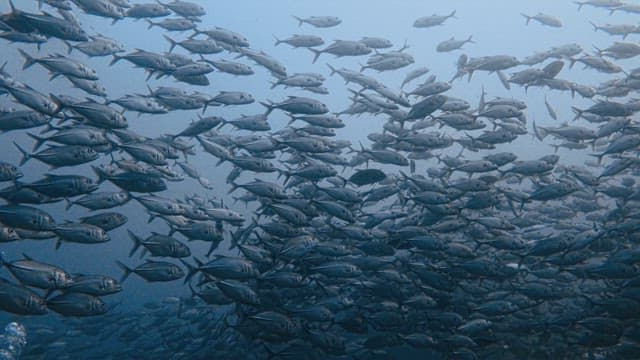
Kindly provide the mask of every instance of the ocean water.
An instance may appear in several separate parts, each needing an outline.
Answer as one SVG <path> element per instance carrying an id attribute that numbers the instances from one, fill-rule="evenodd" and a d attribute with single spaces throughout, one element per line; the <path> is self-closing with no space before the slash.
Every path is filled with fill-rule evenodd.
<path id="1" fill-rule="evenodd" d="M 288 96 L 305 96 L 321 101 L 333 114 L 348 108 L 361 86 L 330 73 L 328 65 L 358 71 L 372 54 L 340 57 L 323 53 L 314 64 L 312 51 L 273 42 L 299 33 L 324 38 L 323 50 L 335 40 L 359 40 L 363 37 L 383 37 L 394 45 L 374 52 L 398 51 L 405 42 L 414 62 L 396 70 L 378 72 L 372 69 L 361 71 L 398 93 L 407 72 L 425 66 L 430 72 L 402 88 L 406 94 L 431 75 L 452 85 L 443 95 L 465 99 L 476 116 L 483 91 L 486 102 L 497 97 L 517 99 L 527 104 L 519 123 L 527 130 L 510 142 L 497 144 L 494 149 L 471 151 L 458 144 L 432 151 L 433 158 L 415 160 L 415 168 L 375 162 L 335 168 L 345 179 L 364 167 L 382 169 L 403 194 L 372 203 L 348 206 L 358 220 L 351 225 L 362 229 L 365 216 L 391 208 L 407 213 L 402 217 L 369 230 L 392 248 L 391 254 L 356 251 L 365 243 L 345 233 L 332 233 L 327 223 L 340 228 L 350 224 L 321 211 L 317 221 L 304 224 L 320 243 L 331 242 L 345 246 L 353 257 L 372 256 L 386 259 L 393 274 L 365 270 L 359 277 L 338 279 L 311 270 L 320 261 L 347 261 L 345 257 L 314 254 L 293 261 L 279 258 L 259 272 L 288 269 L 311 281 L 301 291 L 276 287 L 258 293 L 265 305 L 208 305 L 193 295 L 183 280 L 151 283 L 132 273 L 121 292 L 103 297 L 109 311 L 103 315 L 88 317 L 63 316 L 50 310 L 45 316 L 23 316 L 0 311 L 0 323 L 18 322 L 24 325 L 29 338 L 21 358 L 63 359 L 68 358 L 305 358 L 486 358 L 628 358 L 628 353 L 616 352 L 624 345 L 638 350 L 638 313 L 622 317 L 599 303 L 617 296 L 627 280 L 637 279 L 638 256 L 626 263 L 632 275 L 607 277 L 588 270 L 624 251 L 637 251 L 636 229 L 620 230 L 636 214 L 637 202 L 605 192 L 604 186 L 618 186 L 637 192 L 636 183 L 622 183 L 622 178 L 637 180 L 637 164 L 612 177 L 602 178 L 598 186 L 587 186 L 562 169 L 591 163 L 588 173 L 596 176 L 620 154 L 637 157 L 637 146 L 604 157 L 601 166 L 592 163 L 622 131 L 617 131 L 596 148 L 591 139 L 574 142 L 589 145 L 579 151 L 561 148 L 555 153 L 551 145 L 565 141 L 553 135 L 537 138 L 533 127 L 552 128 L 574 125 L 596 130 L 601 124 L 575 118 L 572 108 L 586 109 L 601 100 L 629 103 L 637 99 L 637 86 L 624 97 L 607 98 L 600 95 L 590 98 L 541 86 L 505 88 L 495 72 L 478 70 L 453 81 L 459 57 L 508 55 L 519 59 L 566 44 L 579 44 L 584 51 L 572 59 L 563 57 L 532 65 L 519 65 L 501 70 L 507 77 L 526 68 L 542 68 L 552 60 L 565 62 L 557 78 L 595 88 L 608 80 L 625 78 L 639 64 L 636 57 L 612 60 L 627 73 L 605 73 L 572 61 L 622 40 L 638 45 L 640 29 L 624 38 L 595 30 L 591 24 L 638 24 L 638 14 L 585 5 L 579 10 L 573 1 L 333 1 L 193 1 L 206 9 L 197 29 L 224 28 L 244 35 L 253 49 L 265 52 L 285 66 L 288 74 L 311 72 L 323 74 L 329 94 L 315 94 L 295 87 L 271 86 L 277 79 L 265 68 L 231 50 L 203 57 L 237 61 L 252 66 L 255 75 L 236 76 L 217 71 L 207 74 L 208 86 L 190 85 L 168 76 L 158 79 L 123 59 L 110 66 L 111 56 L 89 58 L 75 49 L 69 56 L 62 40 L 50 37 L 38 51 L 35 45 L 1 41 L 0 59 L 7 74 L 46 95 L 68 95 L 80 99 L 90 96 L 61 76 L 51 80 L 47 70 L 37 64 L 24 70 L 19 48 L 37 58 L 60 53 L 94 68 L 110 100 L 167 86 L 214 95 L 222 91 L 249 92 L 256 101 L 246 105 L 210 106 L 205 110 L 173 110 L 165 114 L 140 114 L 127 110 L 128 129 L 149 138 L 178 133 L 201 115 L 233 119 L 266 111 L 261 102 L 282 101 Z M 71 274 L 103 274 L 119 280 L 123 273 L 115 261 L 134 267 L 153 257 L 128 256 L 133 245 L 127 230 L 145 238 L 153 232 L 167 235 L 171 229 L 161 218 L 151 222 L 143 206 L 134 200 L 112 210 L 128 216 L 127 224 L 109 232 L 110 241 L 98 244 L 63 243 L 57 250 L 55 240 L 24 240 L 0 244 L 5 260 L 20 260 L 23 253 L 39 261 L 61 267 Z M 247 192 L 241 189 L 230 194 L 231 185 L 225 180 L 235 166 L 207 154 L 194 138 L 182 138 L 197 151 L 187 159 L 212 185 L 208 190 L 193 178 L 171 183 L 159 196 L 181 200 L 190 195 L 213 200 L 246 218 L 242 227 L 222 222 L 224 238 L 213 255 L 247 257 L 231 246 L 231 237 L 256 220 L 263 223 L 277 218 L 255 200 L 246 205 L 233 199 Z M 451 184 L 469 178 L 478 179 L 483 173 L 464 174 L 436 159 L 447 155 L 469 162 L 497 152 L 512 152 L 520 162 L 556 153 L 560 159 L 547 177 L 525 176 L 523 182 L 510 183 L 500 170 L 488 172 L 498 178 L 489 188 L 500 197 L 501 205 L 481 210 L 467 209 Z M 162 54 L 171 46 L 163 36 L 185 41 L 194 31 L 171 32 L 128 17 L 117 21 L 86 13 L 73 4 L 72 11 L 88 34 L 101 34 L 119 42 L 127 54 L 137 48 Z M 453 172 L 434 181 L 442 185 L 451 206 L 465 211 L 427 224 L 402 220 L 425 215 L 425 205 L 412 200 L 415 195 L 400 173 L 424 177 L 435 168 Z M 552 255 L 570 253 L 568 249 L 534 258 L 523 255 L 540 240 L 566 233 L 569 242 L 592 228 L 604 231 L 610 249 L 579 248 L 584 261 L 564 266 L 550 263 Z M 334 316 L 345 308 L 333 309 L 329 321 L 309 321 L 290 309 L 322 303 L 336 294 L 353 297 L 351 307 L 365 314 L 367 332 L 351 332 L 336 324 Z M 335 130 L 336 138 L 350 141 L 353 151 L 345 148 L 340 154 L 350 160 L 362 148 L 374 148 L 370 133 L 381 133 L 390 116 L 382 112 L 339 116 L 346 126 Z M 574 193 L 562 197 L 507 206 L 506 189 L 532 194 L 537 187 L 566 179 L 593 197 L 584 200 L 598 207 L 591 214 L 576 208 Z M 471 249 L 472 255 L 459 257 L 452 251 L 421 252 L 397 239 L 404 227 L 416 225 L 448 244 L 459 243 Z M 47 173 L 80 175 L 97 178 L 91 167 L 111 163 L 111 156 L 102 153 L 96 161 L 49 171 L 48 166 L 32 158 L 21 167 L 23 184 L 35 181 Z M 517 227 L 501 229 L 477 224 L 485 237 L 476 242 L 467 231 L 473 230 L 470 221 L 455 232 L 431 233 L 432 227 L 451 218 L 466 220 L 493 216 Z M 13 142 L 31 150 L 33 141 L 26 132 L 39 133 L 40 128 L 0 133 L 0 160 L 17 165 L 21 156 Z M 517 269 L 517 275 L 504 280 L 464 272 L 461 265 L 475 258 Z M 64 201 L 34 206 L 49 213 L 59 225 L 92 214 L 78 205 L 66 210 Z M 485 129 L 459 130 L 437 123 L 419 133 L 436 132 L 452 139 L 467 139 L 495 129 L 491 119 L 479 117 Z M 298 327 L 285 337 L 274 329 L 275 319 L 266 324 L 246 319 L 266 311 L 284 313 Z M 447 290 L 435 289 L 409 269 L 413 263 L 427 264 L 453 284 Z M 528 298 L 517 289 L 534 282 L 572 291 L 549 300 Z M 606 318 L 623 330 L 597 344 L 598 331 L 577 322 L 595 317 Z M 189 246 L 192 256 L 184 260 L 191 264 L 205 259 L 211 243 L 174 235 Z M 513 251 L 479 245 L 500 236 L 527 239 L 525 248 Z M 289 127 L 286 113 L 276 109 L 267 116 L 271 130 L 258 135 L 282 138 L 278 131 Z M 325 29 L 298 23 L 292 16 L 337 16 L 342 23 Z M 477 306 L 496 299 L 508 300 L 519 309 L 498 314 L 479 313 Z M 280 174 L 245 171 L 234 181 L 241 185 L 257 179 L 285 185 Z M 434 14 L 446 15 L 455 10 L 455 16 L 429 29 L 412 26 L 416 19 Z M 522 14 L 534 15 L 541 12 L 562 20 L 562 28 L 544 26 L 532 19 L 528 26 Z M 437 52 L 436 45 L 449 38 L 465 39 L 472 35 L 473 42 L 451 52 Z M 372 280 L 390 283 L 404 295 L 399 297 L 366 289 Z M 436 299 L 437 306 L 421 308 L 407 303 L 409 297 L 420 292 Z M 478 332 L 464 332 L 458 327 L 475 319 L 488 319 L 492 325 Z M 416 333 L 428 336 L 437 344 L 420 349 L 404 338 Z M 330 344 L 319 342 L 317 333 L 337 337 L 347 348 L 332 352 Z M 435 313 L 458 313 L 463 321 L 434 325 Z M 285 158 L 299 151 L 289 149 L 268 160 L 285 171 Z M 19 10 L 38 13 L 37 1 L 13 1 Z M 220 132 L 232 137 L 257 133 L 225 125 Z M 0 97 L 0 108 L 25 109 L 7 94 Z M 516 221 L 531 220 L 538 229 L 549 230 L 536 237 Z M 637 137 L 637 110 L 630 115 L 629 135 Z M 615 208 L 627 210 L 627 216 L 612 222 L 607 218 Z M 117 191 L 118 187 L 106 180 L 97 191 Z M 201 57 L 177 46 L 174 51 L 197 60 Z M 348 186 L 362 193 L 382 185 Z M 557 272 L 547 276 L 531 274 L 543 267 Z M 632 305 L 640 304 L 640 298 L 635 294 L 624 297 Z M 0 13 L 11 11 L 8 1 L 0 1 Z M 113 151 L 113 159 L 132 158 L 127 153 Z M 18 283 L 5 266 L 1 277 Z M 246 243 L 269 249 L 252 236 Z M 552 105 L 558 120 L 552 119 L 544 101 Z M 60 18 L 55 9 L 43 3 L 42 9 Z M 197 275 L 191 281 L 193 287 L 207 281 Z M 409 151 L 394 149 L 395 142 L 386 147 L 408 157 Z M 412 106 L 424 97 L 407 96 Z M 261 330 L 243 333 L 242 324 Z M 519 321 L 526 330 L 516 333 L 514 324 Z M 188 271 L 177 259 L 155 259 L 170 261 Z M 257 290 L 256 278 L 244 281 Z M 563 309 L 575 319 L 560 318 Z M 333 186 L 324 180 L 317 182 L 321 187 Z M 406 121 L 403 126 L 409 129 L 415 121 Z M 381 346 L 383 339 L 397 340 Z M 291 198 L 296 189 L 286 189 Z M 553 214 L 570 211 L 571 216 Z"/>

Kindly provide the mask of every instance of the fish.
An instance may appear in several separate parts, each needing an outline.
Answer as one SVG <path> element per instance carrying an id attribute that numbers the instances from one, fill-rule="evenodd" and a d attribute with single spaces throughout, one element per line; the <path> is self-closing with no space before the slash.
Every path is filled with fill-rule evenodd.
<path id="1" fill-rule="evenodd" d="M 342 20 L 337 17 L 333 16 L 312 16 L 304 19 L 296 16 L 293 16 L 294 19 L 298 21 L 300 27 L 305 23 L 313 26 L 319 28 L 327 28 L 334 27 L 342 23 Z"/>
<path id="2" fill-rule="evenodd" d="M 421 28 L 427 28 L 441 25 L 450 18 L 456 18 L 456 9 L 447 15 L 440 15 L 434 14 L 430 16 L 421 17 L 415 20 L 412 27 Z"/>
<path id="3" fill-rule="evenodd" d="M 636 327 L 640 300 L 638 175 L 640 70 L 633 63 L 640 50 L 632 40 L 608 41 L 608 35 L 632 38 L 639 28 L 632 23 L 606 24 L 605 15 L 617 12 L 637 13 L 635 6 L 615 0 L 578 1 L 578 8 L 587 5 L 594 32 L 580 33 L 571 12 L 526 13 L 524 22 L 486 22 L 484 31 L 470 31 L 471 17 L 501 19 L 512 15 L 502 12 L 468 14 L 468 10 L 401 20 L 396 11 L 405 5 L 395 3 L 373 30 L 371 16 L 353 17 L 344 6 L 333 16 L 296 17 L 299 26 L 311 25 L 303 35 L 275 4 L 268 4 L 272 20 L 283 26 L 275 29 L 250 6 L 242 9 L 245 25 L 204 3 L 174 0 L 132 4 L 125 0 L 39 0 L 37 14 L 9 6 L 0 17 L 6 64 L 0 66 L 0 92 L 9 101 L 0 104 L 0 129 L 7 148 L 0 164 L 0 222 L 1 262 L 11 280 L 0 279 L 0 309 L 30 332 L 24 358 L 210 358 L 213 351 L 222 358 L 391 358 L 395 357 L 478 358 L 634 358 L 640 349 Z M 530 34 L 520 38 L 490 35 L 525 30 L 532 20 L 570 37 L 562 44 Z M 19 254 L 37 243 L 39 261 Z M 336 56 L 326 68 L 316 63 L 324 52 Z M 54 312 L 62 322 L 36 316 Z M 570 108 L 574 118 L 559 119 Z M 402 34 L 405 45 L 393 47 Z M 585 36 L 596 46 L 586 49 Z"/>
<path id="4" fill-rule="evenodd" d="M 538 13 L 535 15 L 531 15 L 521 14 L 526 20 L 526 24 L 527 26 L 532 19 L 538 22 L 542 25 L 546 25 L 546 26 L 558 28 L 562 27 L 562 22 L 557 18 L 551 15 L 542 13 Z"/>

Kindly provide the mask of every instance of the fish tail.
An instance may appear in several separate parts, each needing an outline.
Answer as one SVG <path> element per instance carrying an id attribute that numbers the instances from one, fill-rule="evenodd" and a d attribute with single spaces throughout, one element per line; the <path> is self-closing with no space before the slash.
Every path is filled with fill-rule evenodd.
<path id="1" fill-rule="evenodd" d="M 122 56 L 120 56 L 116 54 L 112 54 L 112 59 L 109 64 L 109 66 L 111 66 L 117 62 L 121 59 L 122 59 Z"/>
<path id="2" fill-rule="evenodd" d="M 304 22 L 304 19 L 302 19 L 299 17 L 293 15 L 291 16 L 299 22 L 298 26 L 301 27 Z"/>
<path id="3" fill-rule="evenodd" d="M 67 47 L 67 54 L 71 54 L 74 48 L 72 44 L 65 40 L 63 41 Z"/>
<path id="4" fill-rule="evenodd" d="M 285 177 L 283 184 L 286 185 L 292 175 L 291 171 L 278 169 L 278 180 L 283 174 Z"/>
<path id="5" fill-rule="evenodd" d="M 594 45 L 592 45 L 593 47 L 596 51 L 599 56 L 602 56 L 604 52 L 605 51 L 601 49 Z"/>
<path id="6" fill-rule="evenodd" d="M 74 203 L 70 200 L 67 198 L 64 199 L 66 203 L 65 208 L 65 210 L 69 210 L 73 205 Z"/>
<path id="7" fill-rule="evenodd" d="M 276 46 L 280 44 L 281 42 L 282 44 L 282 40 L 281 40 L 277 37 L 274 35 L 273 36 L 275 40 L 274 46 Z"/>
<path id="8" fill-rule="evenodd" d="M 309 48 L 307 49 L 314 53 L 314 57 L 312 63 L 315 63 L 319 57 L 322 53 L 322 51 L 320 50 Z"/>
<path id="9" fill-rule="evenodd" d="M 526 21 L 526 25 L 529 25 L 530 21 L 532 18 L 532 16 L 527 15 L 523 13 L 520 14 L 524 17 L 525 17 Z"/>
<path id="10" fill-rule="evenodd" d="M 547 134 L 547 132 L 544 128 L 540 127 L 537 127 L 534 119 L 533 123 L 533 127 L 534 133 L 536 137 L 539 141 L 543 141 Z"/>
<path id="11" fill-rule="evenodd" d="M 130 251 L 129 253 L 129 257 L 131 257 L 138 249 L 142 244 L 142 239 L 134 233 L 131 230 L 127 229 L 127 232 L 130 238 L 133 242 L 133 247 Z"/>
<path id="12" fill-rule="evenodd" d="M 116 263 L 121 270 L 123 271 L 123 275 L 121 277 L 119 281 L 122 284 L 126 280 L 133 271 L 132 269 L 128 267 L 123 263 L 119 261 L 116 261 Z"/>
<path id="13" fill-rule="evenodd" d="M 206 255 L 208 257 L 216 250 L 219 244 L 217 241 L 213 241 L 212 240 L 211 245 Z"/>
<path id="14" fill-rule="evenodd" d="M 329 67 L 331 71 L 330 72 L 330 76 L 334 75 L 337 71 L 333 66 L 327 63 L 326 65 Z"/>
<path id="15" fill-rule="evenodd" d="M 588 154 L 589 156 L 596 157 L 597 159 L 597 164 L 600 165 L 605 154 L 603 153 L 601 154 Z"/>
<path id="16" fill-rule="evenodd" d="M 106 173 L 103 170 L 96 166 L 92 165 L 91 166 L 94 172 L 98 177 L 98 182 L 99 184 L 103 182 L 108 178 Z"/>
<path id="17" fill-rule="evenodd" d="M 152 20 L 146 19 L 144 20 L 149 24 L 147 28 L 147 29 L 151 29 L 152 27 L 156 25 L 156 24 L 151 21 Z"/>
<path id="18" fill-rule="evenodd" d="M 32 151 L 36 151 L 47 139 L 34 134 L 29 132 L 27 132 L 27 135 L 32 138 L 36 141 L 33 147 Z"/>
<path id="19" fill-rule="evenodd" d="M 13 143 L 17 149 L 21 152 L 22 156 L 22 157 L 20 160 L 19 165 L 21 166 L 27 162 L 31 157 L 32 155 L 30 154 L 25 150 L 18 144 L 14 141 Z"/>
<path id="20" fill-rule="evenodd" d="M 166 35 L 163 35 L 163 36 L 170 44 L 170 48 L 168 52 L 171 53 L 173 49 L 174 49 L 177 44 L 177 42 Z"/>
<path id="21" fill-rule="evenodd" d="M 275 108 L 273 102 L 269 101 L 268 103 L 264 102 L 260 102 L 260 104 L 264 106 L 267 110 L 266 109 L 265 115 L 269 115 Z"/>
<path id="22" fill-rule="evenodd" d="M 574 106 L 571 107 L 573 111 L 576 115 L 573 120 L 574 121 L 575 121 L 581 117 L 582 117 L 583 111 L 584 110 L 581 110 L 576 107 L 572 107 Z"/>
<path id="23" fill-rule="evenodd" d="M 456 15 L 456 10 L 454 10 L 447 16 L 450 18 L 457 18 Z"/>
<path id="24" fill-rule="evenodd" d="M 594 31 L 597 31 L 600 27 L 593 22 L 591 21 L 588 22 L 594 27 Z"/>
<path id="25" fill-rule="evenodd" d="M 27 53 L 21 49 L 18 49 L 19 52 L 25 60 L 22 68 L 23 70 L 28 68 L 32 66 L 32 65 L 36 63 L 36 59 L 31 56 Z"/>

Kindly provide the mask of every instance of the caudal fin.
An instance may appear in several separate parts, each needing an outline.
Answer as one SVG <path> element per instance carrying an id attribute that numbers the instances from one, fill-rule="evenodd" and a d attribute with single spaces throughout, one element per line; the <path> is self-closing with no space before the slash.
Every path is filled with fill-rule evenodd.
<path id="1" fill-rule="evenodd" d="M 279 39 L 279 38 L 274 35 L 273 36 L 275 40 L 274 46 L 276 46 L 283 42 L 283 41 Z"/>
<path id="2" fill-rule="evenodd" d="M 298 26 L 301 27 L 304 22 L 304 19 L 300 18 L 301 17 L 293 16 L 293 15 L 291 16 L 299 22 Z"/>
<path id="3" fill-rule="evenodd" d="M 143 240 L 129 229 L 127 229 L 127 232 L 130 238 L 133 242 L 133 246 L 129 253 L 129 257 L 133 256 L 133 255 L 138 249 L 142 244 Z"/>
<path id="4" fill-rule="evenodd" d="M 121 270 L 123 271 L 123 275 L 121 277 L 119 281 L 121 284 L 126 280 L 133 271 L 134 270 L 130 268 L 126 266 L 126 265 L 119 261 L 116 261 L 116 263 Z"/>
<path id="5" fill-rule="evenodd" d="M 170 47 L 168 52 L 171 53 L 173 49 L 174 49 L 177 44 L 177 42 L 166 35 L 163 35 L 164 38 L 170 43 Z"/>
<path id="6" fill-rule="evenodd" d="M 27 135 L 35 140 L 35 143 L 32 149 L 32 151 L 36 151 L 43 143 L 47 141 L 47 139 L 43 137 L 36 135 L 32 133 L 28 132 Z"/>
<path id="7" fill-rule="evenodd" d="M 320 50 L 309 48 L 307 49 L 314 53 L 314 57 L 312 63 L 315 63 L 319 57 L 322 53 L 322 51 Z"/>
<path id="8" fill-rule="evenodd" d="M 31 157 L 31 155 L 18 144 L 14 141 L 13 143 L 16 147 L 21 153 L 22 154 L 22 158 L 20 160 L 19 165 L 21 166 L 27 162 Z"/>
<path id="9" fill-rule="evenodd" d="M 185 261 L 186 260 L 180 259 L 182 263 L 187 269 L 187 274 L 185 277 L 184 283 L 188 283 L 193 276 L 198 272 L 198 267 L 202 265 L 202 264 L 198 259 L 194 257 L 194 261 L 199 265 L 197 266 L 192 265 Z"/>
<path id="10" fill-rule="evenodd" d="M 264 106 L 266 109 L 265 115 L 269 115 L 275 108 L 274 104 L 270 101 L 268 103 L 264 102 L 260 102 L 260 104 Z"/>
<path id="11" fill-rule="evenodd" d="M 113 57 L 109 64 L 109 66 L 111 66 L 117 62 L 121 59 L 123 58 L 123 57 L 116 54 L 112 54 L 112 58 Z"/>
<path id="12" fill-rule="evenodd" d="M 65 40 L 64 42 L 67 47 L 67 54 L 71 54 L 74 48 L 72 44 Z"/>
<path id="13" fill-rule="evenodd" d="M 32 57 L 27 53 L 21 49 L 18 49 L 19 52 L 25 60 L 22 68 L 23 70 L 28 68 L 32 66 L 32 65 L 36 63 L 36 59 Z"/>
<path id="14" fill-rule="evenodd" d="M 337 71 L 337 69 L 336 69 L 331 65 L 327 63 L 327 65 L 330 69 L 331 70 L 330 75 L 330 76 L 334 75 Z"/>

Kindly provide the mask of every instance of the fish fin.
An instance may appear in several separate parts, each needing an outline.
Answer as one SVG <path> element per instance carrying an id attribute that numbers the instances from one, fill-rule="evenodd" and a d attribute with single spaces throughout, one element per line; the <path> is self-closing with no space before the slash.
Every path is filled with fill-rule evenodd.
<path id="1" fill-rule="evenodd" d="M 206 255 L 207 255 L 208 258 L 217 248 L 219 244 L 220 243 L 216 241 L 212 241 L 211 244 L 211 245 Z"/>
<path id="2" fill-rule="evenodd" d="M 36 151 L 43 143 L 47 141 L 47 139 L 34 134 L 29 132 L 27 132 L 27 135 L 32 138 L 36 141 L 33 147 L 32 151 Z"/>
<path id="3" fill-rule="evenodd" d="M 597 164 L 600 165 L 602 161 L 602 158 L 607 154 L 601 153 L 603 154 L 588 154 L 589 156 L 596 157 L 597 159 Z"/>
<path id="4" fill-rule="evenodd" d="M 74 204 L 72 201 L 67 198 L 64 199 L 66 204 L 65 206 L 65 210 L 69 210 Z"/>
<path id="5" fill-rule="evenodd" d="M 27 53 L 21 49 L 18 49 L 19 52 L 25 60 L 22 69 L 24 70 L 30 67 L 34 64 L 36 63 L 36 59 L 31 56 Z"/>
<path id="6" fill-rule="evenodd" d="M 319 57 L 322 53 L 322 50 L 312 49 L 314 48 L 306 48 L 309 50 L 313 53 L 314 53 L 314 57 L 312 63 L 315 63 Z"/>
<path id="7" fill-rule="evenodd" d="M 171 53 L 173 49 L 174 49 L 177 44 L 177 42 L 166 35 L 163 35 L 163 36 L 170 44 L 170 48 L 168 52 Z"/>
<path id="8" fill-rule="evenodd" d="M 123 274 L 119 281 L 122 284 L 129 276 L 133 271 L 132 269 L 128 267 L 123 263 L 119 261 L 115 261 L 118 266 L 123 272 Z"/>
<path id="9" fill-rule="evenodd" d="M 117 54 L 112 54 L 112 59 L 109 63 L 109 66 L 111 66 L 117 62 L 124 57 Z"/>
<path id="10" fill-rule="evenodd" d="M 127 232 L 130 238 L 133 242 L 133 247 L 130 251 L 129 253 L 129 257 L 131 257 L 138 249 L 142 244 L 142 239 L 135 234 L 131 230 L 127 229 Z"/>
<path id="11" fill-rule="evenodd" d="M 65 40 L 64 42 L 67 47 L 67 54 L 71 54 L 73 50 L 73 46 L 72 44 Z"/>
<path id="12" fill-rule="evenodd" d="M 573 111 L 576 115 L 573 120 L 574 121 L 578 120 L 582 115 L 584 111 L 572 106 L 573 107 L 571 107 Z"/>
<path id="13" fill-rule="evenodd" d="M 16 147 L 21 153 L 22 154 L 22 158 L 20 160 L 19 165 L 21 166 L 27 162 L 31 157 L 32 155 L 30 154 L 25 150 L 18 144 L 14 141 L 13 143 Z"/>
<path id="14" fill-rule="evenodd" d="M 337 69 L 332 66 L 333 65 L 327 63 L 326 65 L 330 68 L 330 76 L 334 75 L 337 71 Z"/>
<path id="15" fill-rule="evenodd" d="M 261 102 L 259 103 L 268 109 L 266 110 L 265 115 L 269 115 L 275 108 L 274 103 L 268 100 L 269 101 L 268 103 L 264 102 Z"/>
<path id="16" fill-rule="evenodd" d="M 190 280 L 198 271 L 199 266 L 195 266 L 190 264 L 184 260 L 183 259 L 179 259 L 182 264 L 187 268 L 187 274 L 185 277 L 184 283 L 189 283 L 189 286 L 191 286 Z M 198 263 L 198 261 L 194 256 L 194 260 Z"/>
<path id="17" fill-rule="evenodd" d="M 299 17 L 293 15 L 291 16 L 299 22 L 298 26 L 301 27 L 304 22 L 304 19 L 302 19 Z"/>
<path id="18" fill-rule="evenodd" d="M 283 41 L 278 38 L 274 35 L 273 36 L 275 40 L 275 42 L 274 46 L 276 46 L 283 42 Z"/>

